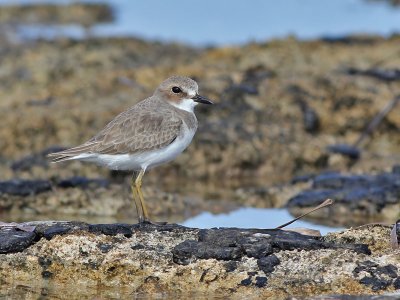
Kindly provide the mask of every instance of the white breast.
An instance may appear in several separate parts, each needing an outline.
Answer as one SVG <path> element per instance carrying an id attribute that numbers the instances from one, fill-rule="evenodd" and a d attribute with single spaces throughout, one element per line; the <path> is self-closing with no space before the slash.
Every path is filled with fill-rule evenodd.
<path id="1" fill-rule="evenodd" d="M 148 169 L 170 161 L 174 159 L 188 147 L 192 140 L 195 133 L 196 129 L 190 130 L 184 123 L 182 133 L 169 145 L 164 148 L 131 155 L 129 154 L 119 154 L 115 155 L 107 154 L 82 154 L 72 158 L 75 159 L 92 162 L 102 165 L 114 170 L 133 170 Z"/>

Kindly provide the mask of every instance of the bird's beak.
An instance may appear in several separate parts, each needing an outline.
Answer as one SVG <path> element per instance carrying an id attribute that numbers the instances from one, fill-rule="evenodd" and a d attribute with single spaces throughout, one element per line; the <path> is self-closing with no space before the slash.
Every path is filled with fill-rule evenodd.
<path id="1" fill-rule="evenodd" d="M 193 101 L 204 104 L 212 104 L 214 103 L 207 98 L 197 94 L 195 96 L 191 98 Z"/>

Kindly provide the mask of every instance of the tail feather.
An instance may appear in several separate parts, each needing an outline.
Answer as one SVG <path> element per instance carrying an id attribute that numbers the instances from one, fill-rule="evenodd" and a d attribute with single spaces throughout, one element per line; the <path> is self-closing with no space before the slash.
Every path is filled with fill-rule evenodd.
<path id="1" fill-rule="evenodd" d="M 51 162 L 54 163 L 60 162 L 73 159 L 73 156 L 59 155 L 56 153 L 52 153 L 47 156 L 51 158 Z"/>
<path id="2" fill-rule="evenodd" d="M 90 144 L 84 144 L 79 146 L 68 149 L 63 151 L 51 153 L 47 155 L 51 160 L 54 163 L 60 162 L 73 159 L 77 156 L 81 154 L 88 153 L 89 151 Z"/>

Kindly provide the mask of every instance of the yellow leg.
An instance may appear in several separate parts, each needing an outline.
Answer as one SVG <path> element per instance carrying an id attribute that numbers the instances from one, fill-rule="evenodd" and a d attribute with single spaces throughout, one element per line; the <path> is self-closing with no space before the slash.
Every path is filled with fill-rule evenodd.
<path id="1" fill-rule="evenodd" d="M 137 210 L 138 219 L 139 223 L 142 223 L 144 218 L 141 203 L 139 196 L 137 192 L 136 184 L 135 182 L 138 174 L 135 172 L 134 171 L 131 181 L 131 187 L 134 203 L 135 201 L 136 212 Z"/>
<path id="2" fill-rule="evenodd" d="M 141 170 L 138 174 L 135 180 L 135 185 L 139 200 L 140 200 L 141 209 L 143 214 L 143 221 L 150 221 L 149 218 L 149 217 L 145 204 L 143 195 L 141 189 L 142 182 L 142 178 L 144 174 L 144 170 Z M 140 223 L 140 220 L 139 221 Z"/>
<path id="3" fill-rule="evenodd" d="M 155 225 L 164 225 L 168 223 L 166 222 L 152 222 L 149 218 L 149 217 L 145 204 L 143 194 L 141 188 L 142 182 L 142 178 L 145 172 L 146 171 L 142 170 L 139 172 L 134 172 L 132 177 L 131 186 L 133 195 L 135 202 L 136 208 L 138 215 L 138 219 L 139 223 L 144 224 L 142 223 L 147 223 Z"/>

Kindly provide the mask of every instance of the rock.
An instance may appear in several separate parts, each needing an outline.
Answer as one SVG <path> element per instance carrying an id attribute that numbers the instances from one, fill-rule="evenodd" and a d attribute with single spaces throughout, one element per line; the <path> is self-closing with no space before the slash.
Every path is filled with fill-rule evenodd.
<path id="1" fill-rule="evenodd" d="M 110 184 L 108 180 L 106 179 L 89 179 L 85 177 L 79 176 L 75 176 L 73 177 L 61 180 L 57 183 L 58 186 L 62 188 L 68 188 L 75 187 L 84 188 L 93 187 L 91 188 L 102 187 L 107 188 Z"/>
<path id="2" fill-rule="evenodd" d="M 57 5 L 53 4 L 15 5 L 2 5 L 2 9 L 0 15 L 0 23 L 23 24 L 80 24 L 84 26 L 91 26 L 100 23 L 110 22 L 114 20 L 112 8 L 106 4 L 98 3 L 71 3 L 73 4 Z"/>
<path id="3" fill-rule="evenodd" d="M 20 252 L 27 248 L 35 241 L 36 235 L 34 232 L 29 232 L 13 229 L 15 228 L 3 230 L 0 226 L 0 254 L 9 253 Z"/>
<path id="4" fill-rule="evenodd" d="M 16 180 L 4 181 L 0 182 L 0 195 L 3 194 L 17 196 L 24 196 L 35 195 L 51 190 L 51 183 L 46 180 L 26 180 L 14 179 Z"/>
<path id="5" fill-rule="evenodd" d="M 47 155 L 51 153 L 60 151 L 65 150 L 65 147 L 53 146 L 45 149 L 38 153 L 35 153 L 24 157 L 15 161 L 11 164 L 11 168 L 14 172 L 17 171 L 27 171 L 32 169 L 32 167 L 36 166 L 43 167 L 47 167 L 49 163 L 49 158 L 48 160 Z"/>
<path id="6" fill-rule="evenodd" d="M 354 45 L 358 45 L 356 44 L 362 45 L 366 45 L 366 46 L 375 44 L 377 42 L 377 38 L 376 37 L 362 36 L 339 36 L 331 37 L 333 36 L 328 36 L 326 37 L 322 37 L 321 40 L 329 44 L 335 44 Z"/>
<path id="7" fill-rule="evenodd" d="M 334 145 L 331 145 L 327 147 L 328 152 L 337 153 L 347 156 L 352 159 L 356 160 L 360 158 L 361 152 L 358 148 L 345 144 L 338 144 Z"/>
<path id="8" fill-rule="evenodd" d="M 150 296 L 160 293 L 164 295 L 190 294 L 196 285 L 197 295 L 235 297 L 250 295 L 283 299 L 291 296 L 302 297 L 324 294 L 339 294 L 344 291 L 348 294 L 372 294 L 392 291 L 397 287 L 400 274 L 397 253 L 388 251 L 389 240 L 381 237 L 389 236 L 390 228 L 381 226 L 348 230 L 318 238 L 280 230 L 224 228 L 218 229 L 202 230 L 170 224 L 164 226 L 130 224 L 89 224 L 78 222 L 49 222 L 26 222 L 19 226 L 35 226 L 35 230 L 30 237 L 24 236 L 17 248 L 1 248 L 0 261 L 0 276 L 3 288 L 15 284 L 28 285 L 39 292 L 43 286 L 65 284 L 65 278 L 79 288 L 71 289 L 70 297 L 77 298 L 92 294 L 97 289 L 107 290 L 118 287 L 121 296 L 138 292 Z M 1 239 L 14 239 L 14 236 L 28 233 L 2 228 Z M 46 232 L 53 235 L 46 238 Z M 358 241 L 367 242 L 361 245 Z"/>
<path id="9" fill-rule="evenodd" d="M 346 70 L 347 73 L 351 75 L 359 75 L 368 76 L 384 81 L 389 81 L 387 82 L 393 81 L 400 80 L 400 69 L 392 69 L 388 70 L 375 68 L 376 69 L 370 69 L 362 70 L 354 68 L 350 68 Z"/>
<path id="10" fill-rule="evenodd" d="M 293 100 L 300 108 L 302 112 L 303 116 L 303 125 L 306 132 L 312 133 L 316 133 L 320 128 L 320 119 L 316 110 L 311 107 L 307 101 L 310 95 L 299 86 L 291 86 L 287 88 L 289 93 L 293 94 Z"/>
<path id="11" fill-rule="evenodd" d="M 132 235 L 132 227 L 128 225 L 124 224 L 99 224 L 95 225 L 89 225 L 89 229 L 88 227 L 89 232 L 92 232 L 97 234 L 114 235 L 121 234 L 125 236 L 126 237 L 131 237 Z"/>
<path id="12" fill-rule="evenodd" d="M 258 259 L 257 263 L 259 268 L 267 275 L 273 272 L 275 268 L 275 266 L 279 265 L 280 261 L 276 256 L 276 255 L 271 254 L 273 255 L 271 255 Z"/>
<path id="13" fill-rule="evenodd" d="M 299 215 L 307 209 L 314 207 L 321 203 L 328 198 L 335 200 L 335 204 L 328 208 L 320 210 L 312 214 L 313 218 L 329 220 L 331 224 L 341 224 L 346 225 L 363 224 L 374 221 L 378 221 L 393 222 L 399 218 L 398 210 L 400 204 L 398 197 L 400 190 L 400 176 L 396 172 L 394 167 L 393 172 L 374 175 L 346 175 L 338 173 L 328 173 L 316 176 L 312 180 L 311 188 L 305 190 L 294 196 L 288 201 L 287 206 L 292 214 Z"/>
<path id="14" fill-rule="evenodd" d="M 233 229 L 210 229 L 206 230 L 200 230 L 198 236 L 198 240 L 188 240 L 176 246 L 173 251 L 174 262 L 185 265 L 193 262 L 193 259 L 208 259 L 213 258 L 219 260 L 237 260 L 245 256 L 261 259 L 277 251 L 286 250 L 303 249 L 307 250 L 329 248 L 337 246 L 319 242 L 316 238 L 299 234 L 298 233 L 278 230 L 255 230 Z M 369 254 L 369 249 L 361 245 L 355 245 L 352 250 Z"/>

